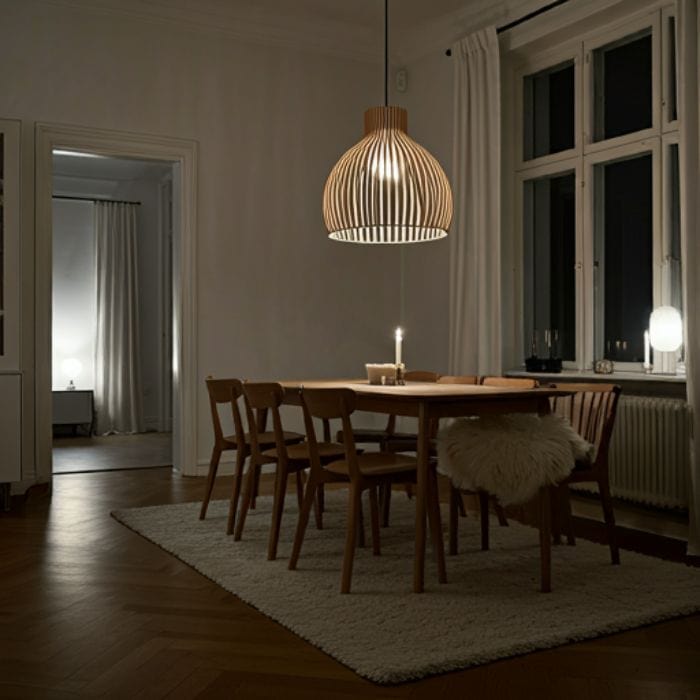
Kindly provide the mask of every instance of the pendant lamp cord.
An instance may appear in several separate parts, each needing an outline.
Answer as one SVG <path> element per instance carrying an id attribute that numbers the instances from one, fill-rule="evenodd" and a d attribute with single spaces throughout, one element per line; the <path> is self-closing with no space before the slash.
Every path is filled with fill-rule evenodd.
<path id="1" fill-rule="evenodd" d="M 385 106 L 389 105 L 388 97 L 389 89 L 388 85 L 389 83 L 389 39 L 388 16 L 388 8 L 389 0 L 385 0 L 385 54 L 384 58 L 385 68 L 384 84 L 385 102 Z"/>

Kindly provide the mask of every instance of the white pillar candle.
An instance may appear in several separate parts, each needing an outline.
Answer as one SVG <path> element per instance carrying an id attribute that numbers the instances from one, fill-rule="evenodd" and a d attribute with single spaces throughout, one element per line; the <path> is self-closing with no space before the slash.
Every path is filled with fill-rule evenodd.
<path id="1" fill-rule="evenodd" d="M 645 329 L 644 334 L 644 367 L 646 368 L 650 367 L 650 340 L 649 331 Z"/>
<path id="2" fill-rule="evenodd" d="M 403 334 L 402 330 L 399 326 L 395 332 L 395 363 L 397 366 L 401 364 L 402 360 L 402 344 Z"/>

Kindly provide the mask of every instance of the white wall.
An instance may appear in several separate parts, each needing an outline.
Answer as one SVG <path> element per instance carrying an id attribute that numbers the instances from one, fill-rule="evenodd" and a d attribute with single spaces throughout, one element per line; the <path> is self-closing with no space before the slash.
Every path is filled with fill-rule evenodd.
<path id="1" fill-rule="evenodd" d="M 31 135 L 36 121 L 55 122 L 193 139 L 200 143 L 197 248 L 198 301 L 197 342 L 199 375 L 231 375 L 251 378 L 349 376 L 362 374 L 364 361 L 392 358 L 392 328 L 399 320 L 399 253 L 396 249 L 343 245 L 327 240 L 319 211 L 325 176 L 341 153 L 361 136 L 363 110 L 381 94 L 381 71 L 374 65 L 297 50 L 242 43 L 225 34 L 207 33 L 178 25 L 139 21 L 123 15 L 76 9 L 35 1 L 0 0 L 0 62 L 13 69 L 0 72 L 0 115 L 23 120 L 24 173 L 32 170 Z M 24 217 L 23 369 L 30 389 L 33 382 L 32 220 Z M 406 362 L 429 361 L 438 338 L 433 337 L 434 311 L 417 313 L 430 331 L 406 335 Z M 212 437 L 203 381 L 201 381 L 196 426 L 199 459 L 207 460 Z M 434 281 L 410 265 L 417 304 L 423 305 L 423 288 L 431 295 Z M 38 465 L 42 475 L 48 475 L 48 465 Z M 32 190 L 24 192 L 25 202 L 31 202 Z M 27 191 L 33 178 L 22 180 Z"/>
<path id="2" fill-rule="evenodd" d="M 428 369 L 446 373 L 448 368 L 449 304 L 449 237 L 430 244 L 404 247 L 405 265 L 404 298 L 406 337 L 404 342 L 407 368 Z M 453 113 L 452 90 L 453 70 L 451 60 L 441 52 L 435 52 L 407 66 L 408 88 L 405 93 L 394 95 L 392 100 L 408 109 L 408 134 L 436 157 L 451 181 L 452 177 L 452 117 Z"/>
<path id="3" fill-rule="evenodd" d="M 96 320 L 96 294 L 94 228 L 94 206 L 91 202 L 67 200 L 53 200 L 53 307 L 52 312 L 53 364 L 53 390 L 64 390 L 72 378 L 77 389 L 94 389 L 94 363 Z M 83 368 L 78 376 L 70 376 L 63 370 L 63 362 L 69 359 L 79 360 Z"/>

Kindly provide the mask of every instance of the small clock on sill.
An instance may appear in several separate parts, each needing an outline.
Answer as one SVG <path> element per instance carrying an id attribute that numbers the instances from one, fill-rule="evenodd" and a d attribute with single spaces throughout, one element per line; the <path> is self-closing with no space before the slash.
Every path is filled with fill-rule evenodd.
<path id="1" fill-rule="evenodd" d="M 612 360 L 606 358 L 595 360 L 593 369 L 595 373 L 600 374 L 612 374 L 614 370 L 614 364 Z"/>

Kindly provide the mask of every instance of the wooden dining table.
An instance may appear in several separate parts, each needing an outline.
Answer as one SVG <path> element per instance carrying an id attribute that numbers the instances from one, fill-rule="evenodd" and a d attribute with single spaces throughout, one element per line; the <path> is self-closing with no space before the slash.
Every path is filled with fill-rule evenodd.
<path id="1" fill-rule="evenodd" d="M 522 389 L 473 385 L 466 385 L 408 382 L 404 385 L 371 385 L 365 380 L 299 380 L 280 382 L 285 389 L 284 404 L 300 405 L 299 388 L 349 388 L 357 394 L 357 409 L 362 411 L 418 418 L 416 506 L 414 570 L 414 591 L 419 593 L 424 591 L 430 427 L 434 419 L 523 412 L 544 414 L 550 411 L 549 397 L 571 393 L 553 388 Z M 444 544 L 441 531 L 433 539 L 438 570 L 438 581 L 446 583 L 444 560 Z"/>

